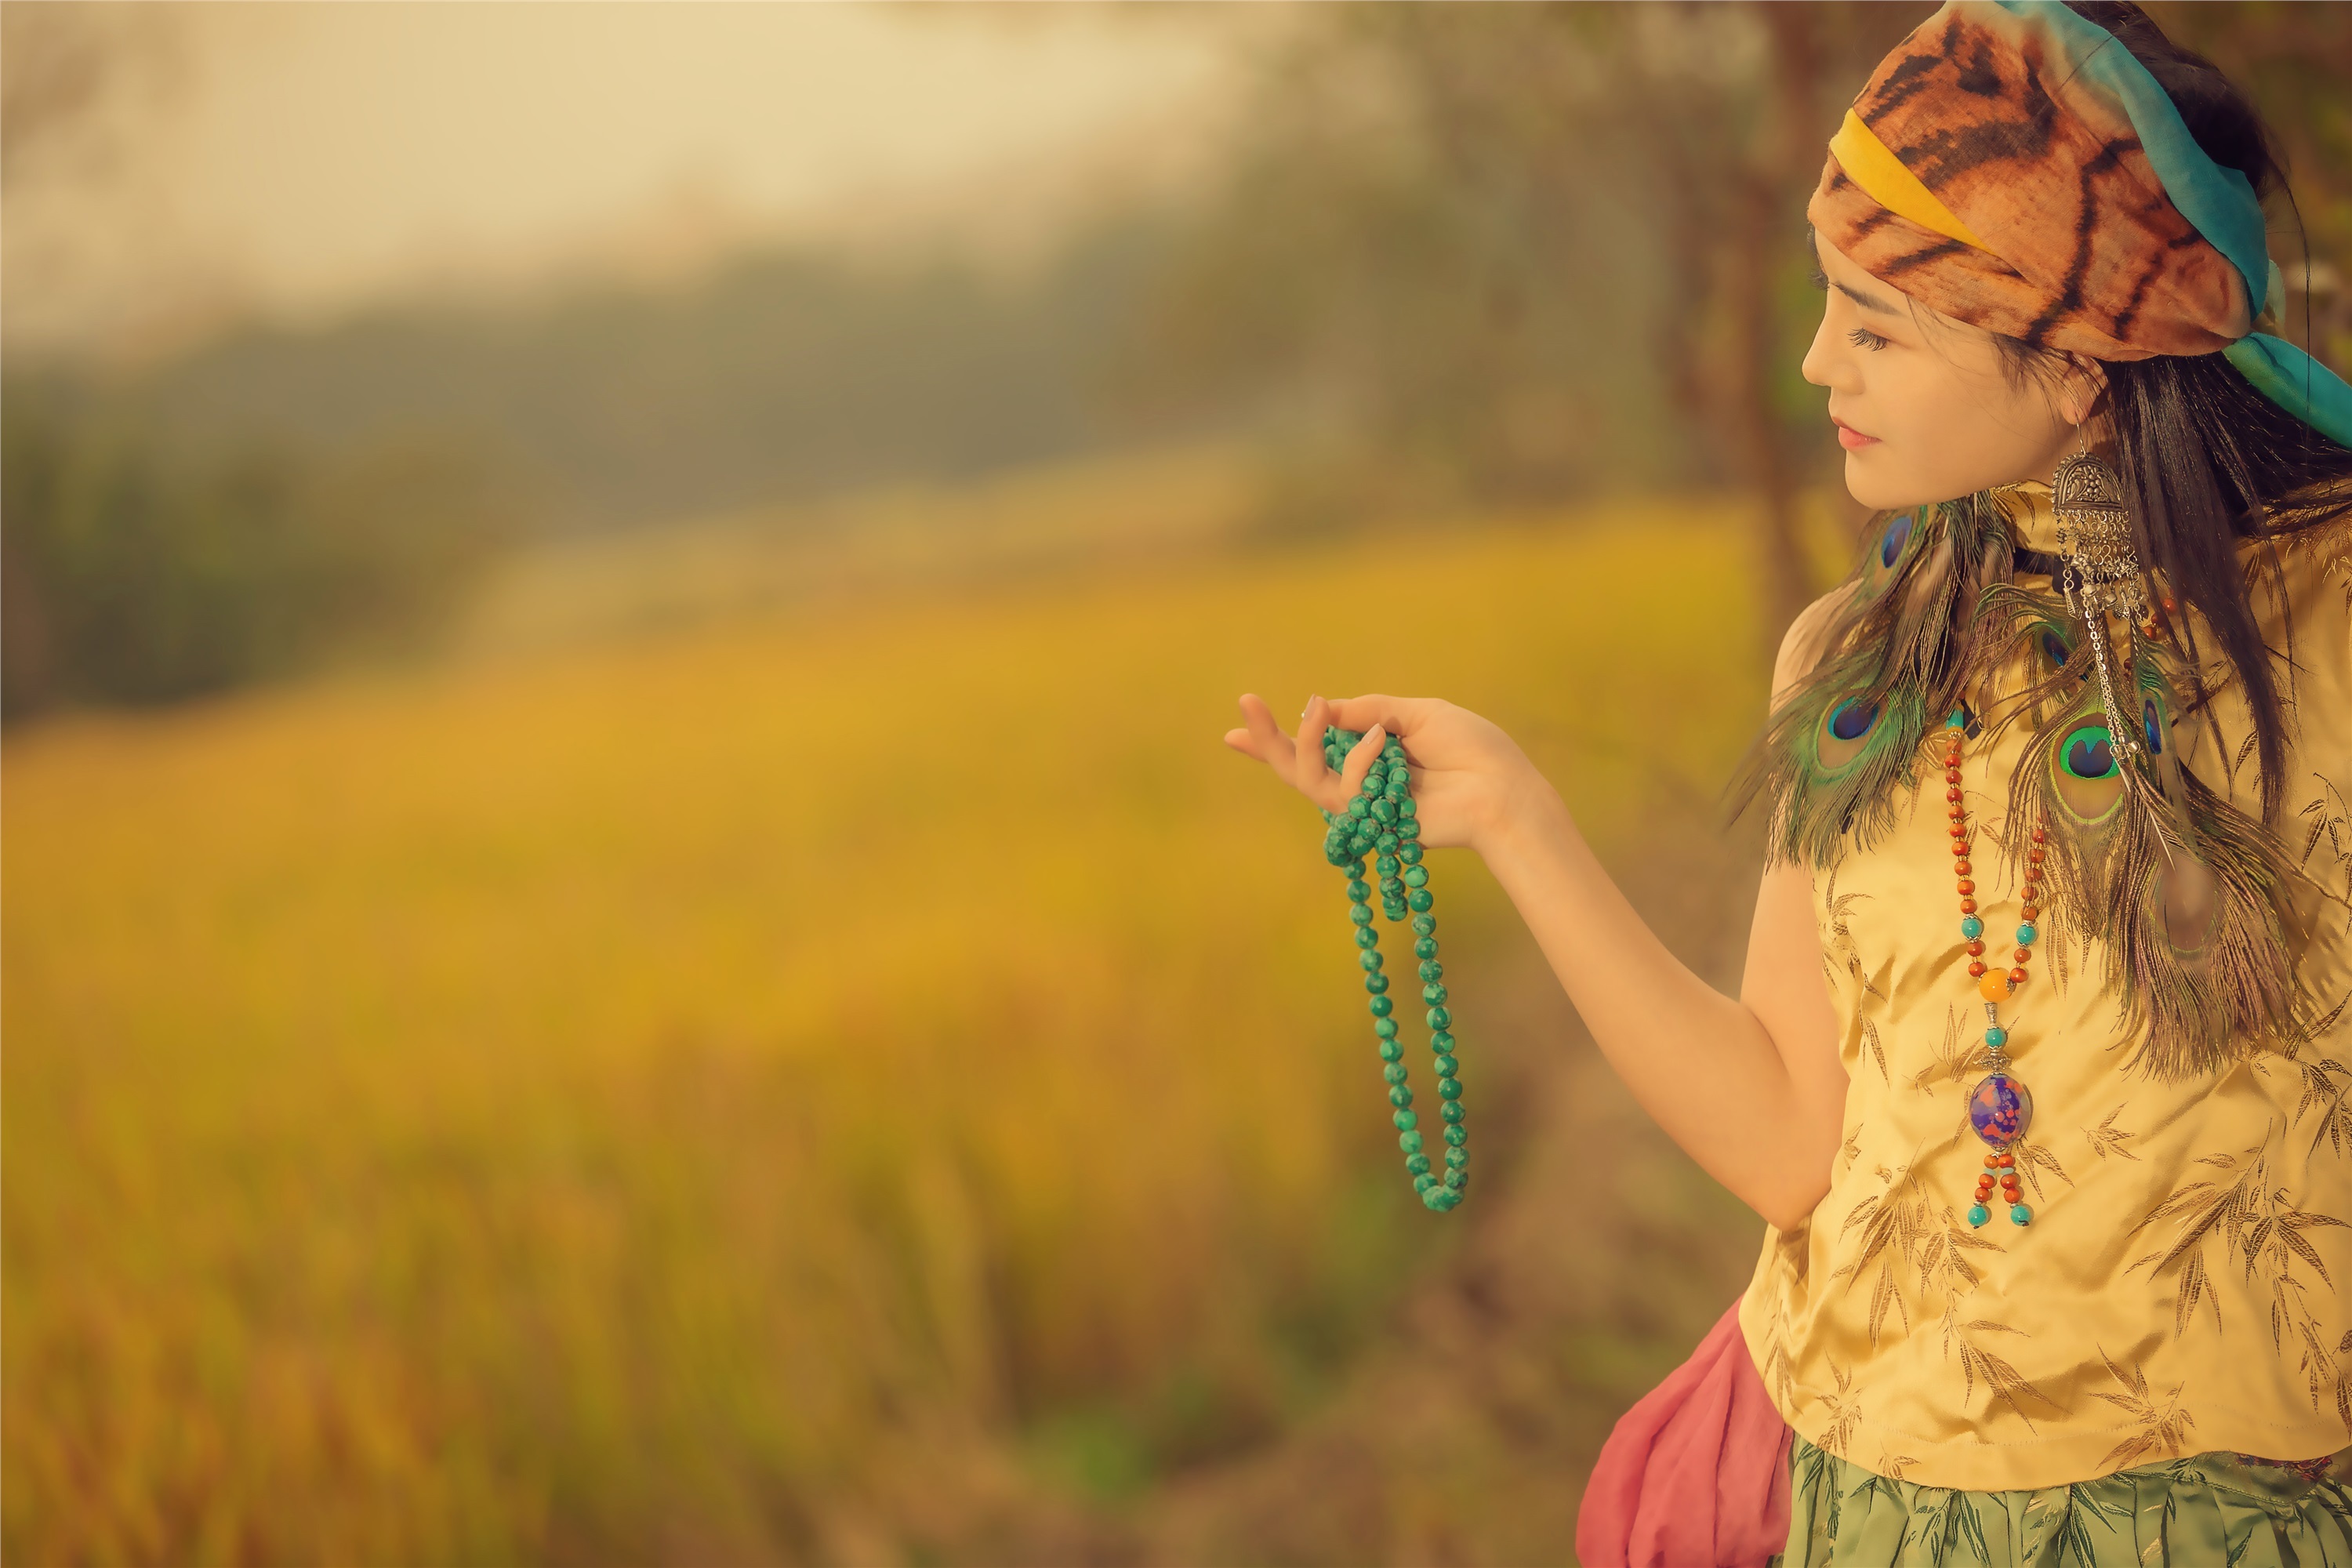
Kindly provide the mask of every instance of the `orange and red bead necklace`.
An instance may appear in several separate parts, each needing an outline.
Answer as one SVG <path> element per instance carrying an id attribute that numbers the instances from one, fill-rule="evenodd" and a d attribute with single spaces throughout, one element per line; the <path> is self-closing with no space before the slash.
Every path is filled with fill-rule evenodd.
<path id="1" fill-rule="evenodd" d="M 1961 917 L 1960 927 L 1969 958 L 1968 968 L 1985 1006 L 1984 1052 L 1978 1062 L 1988 1073 L 1973 1089 L 1969 1103 L 1969 1124 L 1988 1149 L 1968 1217 L 1973 1227 L 1988 1223 L 1996 1184 L 2015 1225 L 2026 1226 L 2033 1215 L 2021 1191 L 2016 1149 L 2032 1115 L 2032 1095 L 2010 1070 L 2007 1031 L 2000 1020 L 1999 1005 L 2026 982 L 2041 910 L 2045 831 L 2034 826 L 2026 857 L 2021 905 L 2011 963 L 1987 963 L 1984 921 L 1979 913 L 1971 856 L 1973 838 L 1961 785 L 1961 765 L 1968 715 L 1964 707 L 1948 717 L 1944 756 L 1949 829 Z"/>

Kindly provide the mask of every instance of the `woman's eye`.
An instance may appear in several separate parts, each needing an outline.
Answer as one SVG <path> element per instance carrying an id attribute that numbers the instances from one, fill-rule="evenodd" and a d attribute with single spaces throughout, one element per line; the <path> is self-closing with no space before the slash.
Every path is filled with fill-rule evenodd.
<path id="1" fill-rule="evenodd" d="M 1875 351 L 1886 347 L 1889 340 L 1857 326 L 1847 334 L 1849 341 L 1857 347 Z"/>

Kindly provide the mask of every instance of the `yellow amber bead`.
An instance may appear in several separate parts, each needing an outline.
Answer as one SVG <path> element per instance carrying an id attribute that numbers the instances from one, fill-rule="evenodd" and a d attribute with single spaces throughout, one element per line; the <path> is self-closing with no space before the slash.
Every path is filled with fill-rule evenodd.
<path id="1" fill-rule="evenodd" d="M 2011 982 L 2007 973 L 1998 970 L 1990 970 L 1979 980 L 1979 994 L 1986 1001 L 1998 1002 L 2007 999 L 2011 991 Z"/>

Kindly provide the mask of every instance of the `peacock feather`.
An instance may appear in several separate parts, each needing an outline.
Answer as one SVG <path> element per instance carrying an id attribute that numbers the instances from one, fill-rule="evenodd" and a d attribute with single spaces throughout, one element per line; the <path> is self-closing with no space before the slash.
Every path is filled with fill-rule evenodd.
<path id="1" fill-rule="evenodd" d="M 2122 1006 L 2121 1029 L 2140 1042 L 2129 1063 L 2167 1079 L 2205 1073 L 2298 1032 L 2293 958 L 2301 944 L 2288 889 L 2293 876 L 2273 837 L 2179 763 L 2176 672 L 2170 653 L 2127 629 L 2116 650 L 2129 650 L 2128 678 L 2116 692 L 2121 713 L 2108 713 L 2100 684 L 2074 669 L 2080 648 L 2048 686 L 2053 699 L 2011 776 L 2008 821 L 2045 826 L 2043 879 L 2054 907 L 2099 912 L 2107 981 Z M 2014 872 L 2033 847 L 2026 834 L 2012 832 L 2003 848 Z"/>
<path id="2" fill-rule="evenodd" d="M 1863 843 L 1874 842 L 1894 824 L 1896 786 L 1914 784 L 1929 710 L 1916 689 L 1888 687 L 1881 678 L 1881 658 L 1873 649 L 1840 656 L 1825 671 L 1826 679 L 1808 683 L 1775 715 L 1768 743 L 1783 782 L 1774 815 L 1776 858 L 1820 867 L 1834 863 L 1849 830 Z"/>
<path id="3" fill-rule="evenodd" d="M 1927 730 L 1955 705 L 1981 634 L 1977 605 L 1993 582 L 2007 582 L 2010 557 L 1999 513 L 1979 496 L 1887 516 L 1869 533 L 1828 639 L 1829 654 L 1773 713 L 1734 785 L 1735 810 L 1760 796 L 1771 802 L 1770 855 L 1822 869 L 1835 863 L 1849 838 L 1866 849 L 1894 825 L 1897 790 L 1916 786 Z"/>
<path id="4" fill-rule="evenodd" d="M 1979 603 L 1979 637 L 1989 650 L 2022 651 L 2021 681 L 1987 720 L 1984 745 L 1996 744 L 2013 727 L 2023 723 L 2039 732 L 2059 710 L 2074 703 L 2084 687 L 2095 684 L 2094 652 L 2081 626 L 2068 616 L 2063 601 L 2056 595 L 2031 590 L 2007 581 L 1989 586 Z"/>
<path id="5" fill-rule="evenodd" d="M 2044 931 L 2095 933 L 2126 1035 L 2139 1041 L 2130 1065 L 2166 1079 L 2201 1074 L 2302 1032 L 2294 964 L 2304 941 L 2294 871 L 2273 835 L 2183 767 L 2175 730 L 2189 670 L 2175 652 L 2117 619 L 2105 623 L 2116 693 L 2113 715 L 2087 627 L 2057 592 L 2016 582 L 2008 517 L 1991 492 L 1880 519 L 1867 538 L 1827 637 L 1828 653 L 1773 712 L 1733 789 L 1735 802 L 1769 801 L 1769 857 L 1821 869 L 1878 842 L 1895 822 L 1897 800 L 1917 788 L 1929 730 L 1958 709 L 1990 746 L 2014 727 L 2027 733 L 2010 786 L 2007 842 L 1999 847 L 2015 876 L 2035 847 L 2022 825 L 2043 826 Z M 2022 672 L 1987 715 L 1966 710 L 1962 691 L 1980 671 L 2006 659 Z"/>

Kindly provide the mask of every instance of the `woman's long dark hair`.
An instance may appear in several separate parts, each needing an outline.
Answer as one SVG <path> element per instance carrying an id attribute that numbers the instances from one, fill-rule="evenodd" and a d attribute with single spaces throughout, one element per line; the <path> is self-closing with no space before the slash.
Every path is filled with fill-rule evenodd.
<path id="1" fill-rule="evenodd" d="M 2252 719 L 2264 819 L 2274 819 L 2285 784 L 2287 718 L 2273 658 L 2291 664 L 2291 647 L 2268 647 L 2252 605 L 2252 583 L 2239 553 L 2242 541 L 2264 541 L 2252 553 L 2252 571 L 2281 581 L 2276 541 L 2336 521 L 2352 510 L 2352 451 L 2319 434 L 2263 396 L 2220 354 L 2106 362 L 2106 412 L 2142 562 L 2183 607 L 2195 609 L 2242 686 Z M 2215 163 L 2242 171 L 2264 198 L 2286 195 L 2288 187 L 2274 141 L 2258 111 L 2217 67 L 2167 37 L 2139 6 L 2126 0 L 2069 0 L 2069 7 L 2113 34 L 2166 89 L 2196 142 Z M 1997 336 L 2006 362 L 2020 374 L 2053 372 L 2055 359 L 2017 340 Z M 2174 617 L 2186 637 L 2194 638 L 2193 623 Z"/>

